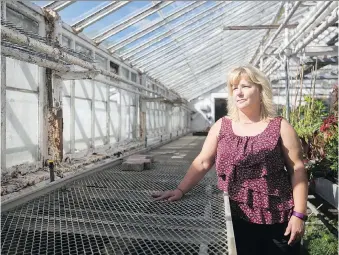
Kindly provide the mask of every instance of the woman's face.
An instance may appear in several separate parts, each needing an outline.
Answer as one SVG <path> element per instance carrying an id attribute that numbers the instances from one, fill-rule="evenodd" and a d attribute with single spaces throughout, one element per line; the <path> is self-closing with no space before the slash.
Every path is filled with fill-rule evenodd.
<path id="1" fill-rule="evenodd" d="M 233 88 L 233 97 L 236 107 L 241 110 L 256 109 L 259 105 L 260 107 L 261 99 L 261 95 L 260 90 L 257 85 L 253 84 L 249 82 L 246 79 L 242 78 L 239 82 L 239 84 L 233 85 L 232 90 Z"/>

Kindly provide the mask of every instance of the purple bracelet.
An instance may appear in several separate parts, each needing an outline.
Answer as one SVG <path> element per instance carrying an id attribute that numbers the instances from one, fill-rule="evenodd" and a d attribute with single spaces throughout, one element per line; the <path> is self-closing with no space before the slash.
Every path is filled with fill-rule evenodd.
<path id="1" fill-rule="evenodd" d="M 293 210 L 292 215 L 297 217 L 304 221 L 306 221 L 308 217 L 308 216 L 302 213 L 301 213 L 294 211 Z"/>

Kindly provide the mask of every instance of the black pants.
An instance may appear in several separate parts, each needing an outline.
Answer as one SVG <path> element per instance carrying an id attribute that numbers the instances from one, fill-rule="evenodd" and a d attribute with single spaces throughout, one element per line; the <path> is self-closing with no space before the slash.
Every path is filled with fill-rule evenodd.
<path id="1" fill-rule="evenodd" d="M 292 247 L 287 244 L 290 236 L 284 236 L 285 231 L 288 223 L 274 224 L 270 225 L 249 223 L 249 222 L 239 219 L 233 219 L 233 225 L 236 245 L 237 251 L 237 255 L 300 255 L 300 242 L 295 243 Z"/>

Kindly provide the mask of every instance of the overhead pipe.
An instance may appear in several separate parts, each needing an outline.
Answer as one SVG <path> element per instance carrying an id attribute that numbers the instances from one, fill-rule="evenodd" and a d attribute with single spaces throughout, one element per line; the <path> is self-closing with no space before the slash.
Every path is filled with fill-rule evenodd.
<path id="1" fill-rule="evenodd" d="M 328 27 L 332 25 L 338 21 L 338 14 L 339 10 L 337 7 L 333 12 L 332 10 L 332 15 L 329 17 L 324 21 L 323 21 L 321 25 L 317 27 L 314 31 L 309 34 L 300 45 L 297 45 L 297 46 L 292 53 L 294 55 L 304 48 L 311 42 L 327 29 Z M 267 74 L 269 75 L 271 74 L 280 67 L 281 63 L 277 63 L 273 68 L 269 70 Z"/>
<path id="2" fill-rule="evenodd" d="M 293 7 L 287 16 L 284 20 L 284 21 L 280 26 L 278 29 L 267 43 L 263 48 L 261 53 L 260 53 L 258 58 L 257 59 L 254 63 L 254 65 L 257 65 L 265 52 L 272 43 L 276 38 L 282 30 L 287 24 L 288 22 L 292 17 L 295 12 L 298 8 L 302 2 L 301 1 L 297 1 L 294 5 Z"/>
<path id="3" fill-rule="evenodd" d="M 48 68 L 62 72 L 68 72 L 70 71 L 70 67 L 51 61 L 39 56 L 31 55 L 21 50 L 16 49 L 1 45 L 1 54 L 7 57 L 13 58 L 18 60 L 23 61 L 30 63 L 36 64 L 42 67 Z"/>
<path id="4" fill-rule="evenodd" d="M 4 46 L 1 46 L 1 54 L 7 57 L 13 58 L 22 61 L 38 65 L 38 66 L 52 69 L 58 71 L 62 73 L 66 73 L 71 71 L 69 67 L 63 65 L 43 58 L 38 56 L 31 55 L 27 53 L 20 50 Z M 144 98 L 148 98 L 147 95 L 141 92 L 131 89 L 125 87 L 103 78 L 92 78 L 93 81 L 96 81 L 102 83 L 136 94 L 143 96 Z"/>
<path id="5" fill-rule="evenodd" d="M 302 43 L 298 47 L 298 43 L 293 53 L 294 54 L 295 54 L 305 47 L 322 33 L 330 26 L 337 22 L 338 20 L 338 16 L 339 10 L 337 7 L 332 13 L 330 17 L 328 17 L 325 21 L 306 37 Z"/>
<path id="6" fill-rule="evenodd" d="M 309 15 L 312 16 L 308 18 L 306 23 L 300 28 L 297 28 L 298 30 L 287 43 L 283 45 L 283 48 L 279 50 L 280 55 L 282 53 L 283 53 L 286 48 L 293 42 L 303 33 L 305 33 L 306 29 L 310 27 L 313 24 L 315 27 L 317 24 L 315 21 L 322 13 L 326 11 L 326 10 L 332 2 L 330 1 L 326 1 L 319 9 L 317 7 L 316 10 L 317 10 L 315 14 L 316 15 Z M 326 16 L 330 14 L 333 10 L 329 9 L 328 8 L 328 12 Z M 314 27 L 312 26 L 310 29 L 311 29 Z"/>
<path id="7" fill-rule="evenodd" d="M 336 5 L 337 4 L 330 1 L 326 1 L 328 2 L 321 3 L 321 2 L 314 8 L 313 8 L 311 13 L 307 16 L 312 18 L 308 19 L 307 18 L 307 22 L 300 25 L 301 27 L 296 29 L 298 30 L 297 31 L 292 37 L 287 44 L 283 45 L 283 49 L 279 49 L 274 52 L 276 54 L 282 54 L 287 47 L 299 37 L 302 33 L 306 33 L 312 29 L 328 15 L 331 13 L 336 6 Z M 277 66 L 281 64 L 277 63 L 276 63 L 274 67 L 276 71 Z M 272 66 L 273 62 L 270 66 Z M 269 70 L 271 69 L 267 69 L 265 70 Z M 325 9 L 328 8 L 327 10 Z M 312 22 L 309 21 L 314 21 Z"/>
<path id="8" fill-rule="evenodd" d="M 65 62 L 79 66 L 89 70 L 98 70 L 102 75 L 108 76 L 125 83 L 157 95 L 163 96 L 163 95 L 134 82 L 128 80 L 112 72 L 105 70 L 97 68 L 95 64 L 82 60 L 65 52 L 64 52 L 57 48 L 55 48 L 37 40 L 29 37 L 25 35 L 19 33 L 4 26 L 1 26 L 1 34 L 2 38 L 13 43 L 24 45 L 33 49 L 39 52 L 42 52 L 52 56 L 57 60 L 62 58 Z M 167 99 L 172 100 L 170 99 L 165 96 Z"/>

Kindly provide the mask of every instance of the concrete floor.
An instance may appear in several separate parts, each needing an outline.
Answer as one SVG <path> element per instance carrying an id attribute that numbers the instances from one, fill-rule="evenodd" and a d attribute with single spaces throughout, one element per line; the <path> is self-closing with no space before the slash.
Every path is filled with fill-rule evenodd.
<path id="1" fill-rule="evenodd" d="M 81 178 L 1 214 L 1 224 L 2 254 L 163 254 L 234 254 L 232 239 L 232 231 L 229 216 L 227 201 L 223 193 L 216 188 L 216 180 L 215 171 L 211 170 L 201 182 L 181 200 L 176 202 L 152 201 L 151 192 L 175 188 L 184 176 L 191 162 L 200 151 L 205 137 L 186 136 L 149 152 L 155 159 L 151 169 L 140 172 L 122 171 L 120 164 L 86 177 Z"/>

